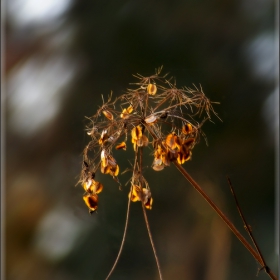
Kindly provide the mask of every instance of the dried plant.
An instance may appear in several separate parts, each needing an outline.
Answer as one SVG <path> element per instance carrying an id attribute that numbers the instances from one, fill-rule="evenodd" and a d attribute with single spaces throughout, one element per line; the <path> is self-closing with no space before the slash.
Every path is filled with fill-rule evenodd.
<path id="1" fill-rule="evenodd" d="M 210 121 L 212 116 L 219 118 L 212 105 L 219 102 L 211 102 L 205 95 L 201 87 L 190 87 L 177 88 L 175 80 L 167 75 L 161 75 L 162 68 L 158 68 L 153 76 L 145 77 L 139 74 L 135 76 L 138 80 L 126 93 L 113 99 L 112 92 L 105 103 L 103 96 L 103 104 L 92 117 L 88 118 L 90 123 L 86 130 L 91 139 L 83 152 L 83 163 L 81 175 L 79 180 L 85 192 L 83 198 L 91 214 L 98 209 L 98 194 L 103 190 L 103 184 L 95 180 L 95 174 L 99 172 L 110 175 L 117 183 L 121 184 L 119 180 L 120 168 L 114 154 L 114 150 L 121 150 L 125 153 L 128 142 L 132 144 L 135 154 L 131 177 L 129 181 L 131 186 L 128 195 L 128 208 L 123 238 L 117 258 L 107 278 L 108 279 L 113 271 L 121 254 L 127 230 L 130 202 L 141 202 L 147 228 L 157 264 L 160 280 L 162 277 L 159 263 L 149 226 L 146 209 L 152 209 L 153 200 L 152 191 L 146 179 L 143 175 L 143 148 L 150 147 L 152 151 L 151 167 L 156 171 L 161 171 L 173 163 L 182 174 L 212 207 L 255 258 L 265 269 L 272 279 L 277 279 L 268 268 L 264 261 L 222 212 L 185 170 L 181 165 L 191 159 L 194 148 L 202 136 L 207 141 L 206 137 L 202 130 L 203 123 Z M 123 169 L 123 173 L 131 169 Z"/>

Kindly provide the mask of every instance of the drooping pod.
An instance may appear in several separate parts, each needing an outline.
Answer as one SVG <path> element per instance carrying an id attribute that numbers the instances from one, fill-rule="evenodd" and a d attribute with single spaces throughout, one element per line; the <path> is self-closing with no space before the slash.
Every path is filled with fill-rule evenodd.
<path id="1" fill-rule="evenodd" d="M 87 194 L 83 196 L 83 199 L 85 203 L 88 207 L 89 208 L 89 212 L 90 214 L 97 210 L 98 206 L 98 196 L 95 194 L 91 194 L 87 193 Z"/>
<path id="2" fill-rule="evenodd" d="M 153 199 L 152 199 L 150 190 L 146 188 L 142 188 L 141 190 L 141 187 L 136 185 L 132 185 L 132 190 L 130 191 L 128 195 L 129 199 L 133 202 L 139 201 L 143 201 L 144 205 L 147 209 L 151 209 L 152 207 Z"/>
<path id="3" fill-rule="evenodd" d="M 180 149 L 181 144 L 180 141 L 179 137 L 177 136 L 175 132 L 171 132 L 173 133 L 168 134 L 165 141 L 167 146 L 172 150 Z"/>
<path id="4" fill-rule="evenodd" d="M 131 132 L 132 140 L 131 140 L 133 144 L 134 149 L 136 152 L 136 146 L 140 147 L 145 146 L 147 146 L 149 142 L 148 137 L 143 134 L 142 133 L 142 128 L 139 124 L 138 126 L 134 127 Z"/>

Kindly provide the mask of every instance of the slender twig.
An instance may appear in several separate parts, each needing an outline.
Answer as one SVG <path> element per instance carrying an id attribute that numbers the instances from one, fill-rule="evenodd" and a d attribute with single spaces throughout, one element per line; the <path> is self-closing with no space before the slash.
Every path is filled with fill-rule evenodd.
<path id="1" fill-rule="evenodd" d="M 153 240 L 150 228 L 146 211 L 145 206 L 143 200 L 141 202 L 143 211 L 143 215 L 144 215 L 145 222 L 149 237 L 153 251 L 157 266 L 160 279 L 161 280 L 163 279 L 162 276 L 159 261 L 157 255 L 155 246 Z M 142 172 L 142 162 L 143 150 L 141 146 L 139 153 L 139 158 L 140 172 Z"/>
<path id="2" fill-rule="evenodd" d="M 128 201 L 128 203 L 126 217 L 124 230 L 121 245 L 118 254 L 114 263 L 108 275 L 105 280 L 108 280 L 111 275 L 113 272 L 119 260 L 120 256 L 121 255 L 125 240 L 128 226 L 129 215 L 130 211 L 130 206 L 131 200 L 129 196 Z M 136 168 L 137 160 L 137 153 L 135 153 L 135 156 L 134 169 Z M 132 197 L 132 184 L 130 191 Z"/>
<path id="3" fill-rule="evenodd" d="M 227 177 L 228 182 L 230 187 L 230 189 L 235 201 L 237 209 L 242 220 L 244 224 L 244 226 L 250 237 L 260 257 L 262 261 L 262 267 L 258 270 L 264 269 L 268 273 L 269 270 L 270 272 L 270 268 L 267 266 L 263 256 L 257 243 L 253 235 L 250 225 L 249 226 L 242 211 L 236 196 L 233 186 L 229 177 Z"/>
<path id="4" fill-rule="evenodd" d="M 131 201 L 129 197 L 128 202 L 126 217 L 124 230 L 121 245 L 118 254 L 114 263 L 108 275 L 105 280 L 109 279 L 109 278 L 113 272 L 119 260 L 124 244 L 126 237 L 126 236 L 128 225 L 130 205 Z M 131 194 L 132 192 L 132 186 L 131 188 Z"/>
<path id="5" fill-rule="evenodd" d="M 234 234 L 241 242 L 251 254 L 260 265 L 263 266 L 263 260 L 255 250 L 248 242 L 232 223 L 226 216 L 211 199 L 204 191 L 188 173 L 181 165 L 176 162 L 173 163 L 182 174 L 190 183 L 201 195 L 210 205 L 214 210 L 222 219 L 227 225 Z M 277 276 L 270 270 L 266 270 L 264 271 L 268 274 L 270 278 L 274 280 L 278 280 Z"/>
<path id="6" fill-rule="evenodd" d="M 160 280 L 164 279 L 162 277 L 161 270 L 159 262 L 156 251 L 155 246 L 153 241 L 151 232 L 147 216 L 145 206 L 143 202 L 142 200 L 142 207 L 145 221 L 149 237 L 153 251 L 155 258 L 159 274 Z"/>

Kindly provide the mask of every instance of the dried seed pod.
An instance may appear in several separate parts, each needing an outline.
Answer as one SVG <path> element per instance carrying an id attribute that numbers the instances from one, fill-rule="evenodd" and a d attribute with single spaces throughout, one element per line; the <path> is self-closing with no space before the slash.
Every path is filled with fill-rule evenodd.
<path id="1" fill-rule="evenodd" d="M 101 136 L 98 142 L 99 142 L 100 145 L 102 145 L 107 141 L 109 137 L 107 131 L 108 130 L 103 130 L 101 134 Z"/>
<path id="2" fill-rule="evenodd" d="M 114 119 L 113 115 L 110 111 L 106 110 L 103 110 L 102 112 L 105 116 L 106 118 L 112 121 Z"/>
<path id="3" fill-rule="evenodd" d="M 103 185 L 99 182 L 94 180 L 89 180 L 83 184 L 84 190 L 89 193 L 96 194 L 100 193 L 103 189 Z"/>
<path id="4" fill-rule="evenodd" d="M 156 122 L 157 118 L 155 115 L 151 115 L 147 117 L 146 117 L 144 121 L 146 122 L 144 123 L 150 124 L 154 124 L 152 123 Z"/>
<path id="5" fill-rule="evenodd" d="M 189 123 L 187 123 L 183 126 L 182 131 L 185 135 L 187 135 L 193 132 L 193 126 Z"/>
<path id="6" fill-rule="evenodd" d="M 123 149 L 121 150 L 126 150 L 126 143 L 124 142 L 122 142 L 115 147 L 117 150 Z"/>
<path id="7" fill-rule="evenodd" d="M 84 194 L 83 199 L 85 203 L 88 207 L 89 208 L 89 212 L 90 214 L 97 210 L 98 206 L 98 196 L 95 194 L 89 194 L 89 193 L 85 195 Z"/>
<path id="8" fill-rule="evenodd" d="M 130 200 L 134 202 L 139 201 L 141 200 L 141 196 L 140 195 L 141 189 L 140 187 L 136 185 L 132 185 L 132 191 L 129 192 L 128 196 Z"/>
<path id="9" fill-rule="evenodd" d="M 150 190 L 146 188 L 143 188 L 142 191 L 142 199 L 144 204 L 147 209 L 151 210 L 152 208 L 153 199 L 152 199 Z"/>
<path id="10" fill-rule="evenodd" d="M 173 132 L 173 133 L 168 134 L 166 138 L 166 144 L 171 150 L 175 150 L 177 148 L 179 149 L 181 145 L 179 137 Z"/>
<path id="11" fill-rule="evenodd" d="M 145 137 L 144 133 L 141 138 L 138 139 L 136 143 L 137 143 L 137 146 L 142 147 L 143 146 L 147 146 L 149 144 L 149 140 L 148 139 L 146 135 Z"/>
<path id="12" fill-rule="evenodd" d="M 164 169 L 164 165 L 163 164 L 157 165 L 159 164 L 153 164 L 152 168 L 156 171 L 160 171 Z"/>
<path id="13" fill-rule="evenodd" d="M 123 110 L 120 116 L 121 118 L 126 119 L 130 116 L 128 115 L 131 114 L 133 110 L 133 106 L 131 105 L 127 108 L 123 109 Z"/>
<path id="14" fill-rule="evenodd" d="M 147 89 L 148 94 L 153 95 L 155 95 L 157 91 L 157 88 L 155 84 L 148 84 Z"/>
<path id="15" fill-rule="evenodd" d="M 132 139 L 132 143 L 134 143 L 142 137 L 142 130 L 141 126 L 137 125 L 139 126 L 134 127 L 131 132 Z"/>

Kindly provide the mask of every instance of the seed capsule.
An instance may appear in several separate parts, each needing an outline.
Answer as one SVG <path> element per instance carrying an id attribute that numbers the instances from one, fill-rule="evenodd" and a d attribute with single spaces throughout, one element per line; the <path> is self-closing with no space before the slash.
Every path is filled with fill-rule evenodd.
<path id="1" fill-rule="evenodd" d="M 172 133 L 168 135 L 167 134 L 166 140 L 166 144 L 171 150 L 175 150 L 177 147 L 179 150 L 181 143 L 180 145 L 180 140 L 177 135 L 174 132 Z"/>
<path id="2" fill-rule="evenodd" d="M 122 142 L 115 147 L 117 150 L 123 149 L 121 150 L 126 150 L 126 143 L 124 142 Z"/>
<path id="3" fill-rule="evenodd" d="M 114 119 L 113 115 L 110 111 L 106 110 L 103 110 L 102 112 L 105 116 L 106 118 L 112 121 Z"/>
<path id="4" fill-rule="evenodd" d="M 123 109 L 123 110 L 120 116 L 121 118 L 126 119 L 130 116 L 128 115 L 131 114 L 133 110 L 133 108 L 131 104 L 128 108 Z"/>
<path id="5" fill-rule="evenodd" d="M 148 116 L 147 118 L 145 118 L 144 122 L 145 120 L 145 123 L 149 124 L 153 124 L 157 119 L 157 117 L 153 115 Z"/>
<path id="6" fill-rule="evenodd" d="M 99 182 L 94 180 L 89 179 L 88 181 L 83 184 L 83 187 L 85 191 L 92 194 L 96 194 L 100 193 L 103 189 L 103 185 Z"/>
<path id="7" fill-rule="evenodd" d="M 98 206 L 98 196 L 95 194 L 87 194 L 83 196 L 83 199 L 85 203 L 88 207 L 89 208 L 89 212 L 90 214 L 97 210 Z"/>
<path id="8" fill-rule="evenodd" d="M 157 91 L 157 88 L 155 84 L 148 84 L 147 89 L 148 94 L 153 95 L 155 95 Z"/>
<path id="9" fill-rule="evenodd" d="M 187 123 L 183 126 L 182 131 L 185 135 L 187 135 L 193 132 L 193 128 L 191 124 Z"/>

